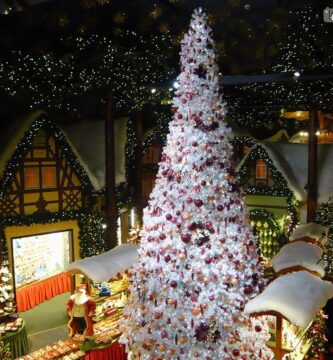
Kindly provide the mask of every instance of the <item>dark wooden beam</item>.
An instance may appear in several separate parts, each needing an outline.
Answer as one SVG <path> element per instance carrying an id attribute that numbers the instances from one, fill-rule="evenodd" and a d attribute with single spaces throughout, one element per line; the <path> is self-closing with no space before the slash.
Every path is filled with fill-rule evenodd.
<path id="1" fill-rule="evenodd" d="M 227 86 L 231 86 L 247 84 L 256 83 L 272 83 L 272 82 L 276 83 L 301 81 L 322 80 L 326 81 L 333 78 L 333 74 L 302 74 L 298 77 L 295 77 L 293 73 L 272 73 L 270 74 L 244 75 L 240 75 L 222 76 L 221 74 L 221 81 L 222 85 Z"/>
<path id="2" fill-rule="evenodd" d="M 283 353 L 282 352 L 282 316 L 278 315 L 276 318 L 276 346 L 275 359 L 278 360 L 282 360 Z"/>
<path id="3" fill-rule="evenodd" d="M 318 111 L 315 109 L 311 109 L 309 117 L 309 131 L 308 154 L 308 167 L 307 200 L 307 222 L 314 222 L 316 213 L 317 205 L 317 185 L 318 163 L 317 159 L 318 145 L 318 138 L 316 134 L 318 127 Z"/>
<path id="4" fill-rule="evenodd" d="M 115 160 L 114 137 L 114 123 L 112 113 L 112 93 L 108 93 L 107 98 L 106 110 L 105 131 L 105 200 L 106 204 L 105 208 L 106 212 L 106 238 L 110 248 L 114 248 L 118 244 L 117 239 L 117 208 L 116 204 L 115 171 Z"/>

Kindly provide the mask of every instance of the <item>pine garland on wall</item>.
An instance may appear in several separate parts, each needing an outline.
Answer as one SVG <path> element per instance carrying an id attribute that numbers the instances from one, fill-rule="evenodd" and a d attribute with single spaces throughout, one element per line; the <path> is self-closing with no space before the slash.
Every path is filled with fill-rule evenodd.
<path id="1" fill-rule="evenodd" d="M 327 242 L 325 246 L 323 256 L 324 266 L 326 274 L 333 274 L 333 198 L 331 197 L 327 203 L 321 204 L 316 214 L 316 222 L 317 222 L 328 227 Z"/>
<path id="2" fill-rule="evenodd" d="M 36 224 L 50 224 L 62 221 L 74 220 L 78 221 L 79 228 L 80 250 L 80 257 L 82 258 L 95 255 L 109 250 L 109 247 L 105 239 L 105 232 L 103 228 L 104 219 L 101 213 L 86 211 L 67 211 L 65 212 L 53 213 L 35 214 L 27 216 L 0 218 L 0 228 L 2 259 L 8 259 L 8 252 L 4 229 L 10 226 L 32 226 Z"/>

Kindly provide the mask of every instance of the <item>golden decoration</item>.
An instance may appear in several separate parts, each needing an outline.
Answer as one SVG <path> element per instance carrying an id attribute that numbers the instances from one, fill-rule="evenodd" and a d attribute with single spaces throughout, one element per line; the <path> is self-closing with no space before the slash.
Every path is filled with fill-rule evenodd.
<path id="1" fill-rule="evenodd" d="M 81 33 L 81 34 L 85 32 L 87 29 L 85 25 L 81 25 L 77 28 L 77 32 Z"/>
<path id="2" fill-rule="evenodd" d="M 161 16 L 162 12 L 162 8 L 158 6 L 155 3 L 152 9 L 151 9 L 149 13 L 149 17 L 150 17 L 155 20 L 159 18 Z"/>
<path id="3" fill-rule="evenodd" d="M 170 32 L 170 27 L 168 23 L 162 23 L 159 27 L 159 31 L 160 29 L 161 33 L 165 34 Z"/>
<path id="4" fill-rule="evenodd" d="M 59 19 L 58 24 L 60 25 L 58 26 L 65 27 L 69 25 L 69 19 L 66 15 L 62 15 Z"/>
<path id="5" fill-rule="evenodd" d="M 126 18 L 126 13 L 122 12 L 118 11 L 120 12 L 118 12 L 113 16 L 113 20 L 116 24 L 120 24 L 125 22 Z"/>

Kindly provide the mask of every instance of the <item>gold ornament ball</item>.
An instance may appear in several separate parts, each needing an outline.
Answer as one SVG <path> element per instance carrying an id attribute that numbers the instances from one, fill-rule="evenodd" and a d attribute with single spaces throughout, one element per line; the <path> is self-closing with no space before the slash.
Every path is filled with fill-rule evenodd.
<path id="1" fill-rule="evenodd" d="M 197 307 L 193 307 L 191 311 L 192 315 L 197 316 L 201 314 L 201 310 L 200 307 L 196 306 Z"/>
<path id="2" fill-rule="evenodd" d="M 183 337 L 180 337 L 179 341 L 182 345 L 183 344 L 187 343 L 187 338 L 185 336 L 181 336 Z"/>
<path id="3" fill-rule="evenodd" d="M 178 315 L 178 321 L 183 322 L 185 318 L 184 315 Z"/>

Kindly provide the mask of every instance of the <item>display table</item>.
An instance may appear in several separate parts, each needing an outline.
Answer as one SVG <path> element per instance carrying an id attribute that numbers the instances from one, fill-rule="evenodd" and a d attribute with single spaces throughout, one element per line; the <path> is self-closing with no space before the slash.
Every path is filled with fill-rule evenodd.
<path id="1" fill-rule="evenodd" d="M 66 273 L 61 273 L 54 276 L 27 286 L 23 288 L 16 291 L 16 295 L 17 311 L 20 312 L 28 310 L 42 303 L 43 302 L 63 293 L 71 291 L 71 281 L 69 275 Z"/>
<path id="2" fill-rule="evenodd" d="M 9 343 L 13 359 L 15 359 L 21 356 L 28 354 L 28 343 L 26 330 L 25 326 L 25 322 L 23 321 L 22 327 L 17 330 L 19 331 L 13 332 L 9 332 L 5 335 L 0 337 L 0 341 L 1 339 L 5 344 Z"/>
<path id="3" fill-rule="evenodd" d="M 101 349 L 96 349 L 89 351 L 87 355 L 84 358 L 84 360 L 125 360 L 127 359 L 127 355 L 125 351 L 125 345 L 121 344 L 119 344 L 117 340 L 115 343 L 110 346 L 106 347 L 104 347 Z"/>

